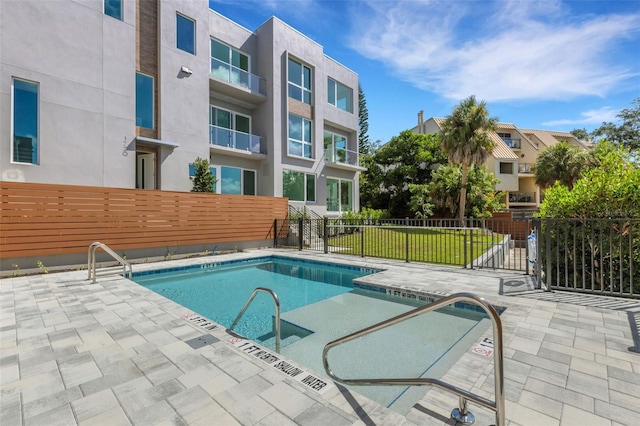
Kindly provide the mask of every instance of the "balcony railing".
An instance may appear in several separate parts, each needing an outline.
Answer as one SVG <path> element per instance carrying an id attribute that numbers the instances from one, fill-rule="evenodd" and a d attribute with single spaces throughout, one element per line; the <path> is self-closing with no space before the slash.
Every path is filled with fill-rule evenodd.
<path id="1" fill-rule="evenodd" d="M 507 146 L 513 149 L 521 149 L 521 139 L 517 139 L 505 138 L 503 140 Z"/>
<path id="2" fill-rule="evenodd" d="M 248 89 L 253 93 L 264 95 L 266 95 L 266 80 L 248 72 L 232 66 L 215 58 L 211 58 L 211 68 L 210 73 L 213 78 L 227 82 Z"/>
<path id="3" fill-rule="evenodd" d="M 534 163 L 520 163 L 518 166 L 518 172 L 521 173 L 525 173 L 530 174 L 534 173 L 533 170 Z"/>
<path id="4" fill-rule="evenodd" d="M 512 203 L 536 203 L 535 192 L 510 192 L 509 195 L 509 202 Z"/>
<path id="5" fill-rule="evenodd" d="M 219 127 L 214 125 L 210 125 L 210 144 L 256 153 L 266 154 L 266 150 L 263 146 L 261 137 L 225 128 Z"/>
<path id="6" fill-rule="evenodd" d="M 331 144 L 325 148 L 325 158 L 326 162 L 333 163 L 344 164 L 354 166 L 359 166 L 359 155 L 357 151 L 353 151 L 343 148 Z"/>

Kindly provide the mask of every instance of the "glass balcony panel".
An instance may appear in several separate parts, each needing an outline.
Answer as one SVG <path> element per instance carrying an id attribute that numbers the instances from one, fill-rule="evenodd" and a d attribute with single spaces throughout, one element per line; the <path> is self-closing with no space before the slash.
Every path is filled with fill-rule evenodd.
<path id="1" fill-rule="evenodd" d="M 211 125 L 210 128 L 210 144 L 246 151 L 257 153 L 266 153 L 262 145 L 262 138 L 259 136 Z"/>
<path id="2" fill-rule="evenodd" d="M 533 168 L 534 164 L 532 163 L 520 163 L 518 166 L 518 172 L 521 173 L 533 173 Z"/>
<path id="3" fill-rule="evenodd" d="M 521 141 L 520 139 L 516 139 L 506 138 L 502 140 L 508 145 L 506 146 L 508 146 L 513 149 L 521 149 Z"/>
<path id="4" fill-rule="evenodd" d="M 510 192 L 509 195 L 509 202 L 512 203 L 535 203 L 535 192 Z"/>
<path id="5" fill-rule="evenodd" d="M 230 65 L 215 58 L 211 58 L 211 76 L 216 79 L 249 89 L 253 93 L 266 94 L 266 87 L 265 80 L 255 75 L 236 67 Z"/>

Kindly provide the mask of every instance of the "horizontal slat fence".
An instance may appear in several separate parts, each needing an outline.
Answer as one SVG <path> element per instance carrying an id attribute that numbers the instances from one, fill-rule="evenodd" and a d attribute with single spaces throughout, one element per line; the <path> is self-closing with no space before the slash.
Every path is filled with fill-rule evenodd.
<path id="1" fill-rule="evenodd" d="M 185 246 L 190 245 L 274 239 L 274 218 L 286 218 L 288 205 L 286 198 L 162 191 L 8 182 L 2 181 L 0 185 L 0 257 L 9 258 L 80 253 L 85 252 L 92 241 L 99 241 L 117 250 Z"/>

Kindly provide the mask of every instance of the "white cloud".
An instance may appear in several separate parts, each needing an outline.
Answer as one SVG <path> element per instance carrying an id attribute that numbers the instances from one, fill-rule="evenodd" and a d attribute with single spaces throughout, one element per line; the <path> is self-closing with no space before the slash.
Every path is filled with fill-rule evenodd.
<path id="1" fill-rule="evenodd" d="M 581 118 L 573 119 L 563 119 L 550 121 L 542 123 L 543 125 L 548 126 L 579 125 L 585 125 L 594 124 L 599 125 L 604 122 L 614 122 L 618 121 L 617 115 L 619 111 L 610 107 L 605 107 L 586 111 L 581 113 Z"/>
<path id="2" fill-rule="evenodd" d="M 401 1 L 396 3 L 375 1 L 362 3 L 353 21 L 351 46 L 365 56 L 384 62 L 402 78 L 425 90 L 456 100 L 475 94 L 479 100 L 491 101 L 568 99 L 584 95 L 603 96 L 636 75 L 627 67 L 610 63 L 612 49 L 618 41 L 626 38 L 640 27 L 640 14 L 575 16 L 559 1 L 440 2 L 439 1 Z"/>

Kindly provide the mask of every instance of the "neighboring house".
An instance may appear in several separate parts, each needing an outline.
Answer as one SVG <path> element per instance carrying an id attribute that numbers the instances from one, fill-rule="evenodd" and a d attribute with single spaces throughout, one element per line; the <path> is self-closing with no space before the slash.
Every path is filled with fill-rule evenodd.
<path id="1" fill-rule="evenodd" d="M 590 148 L 590 145 L 579 140 L 569 132 L 521 129 L 510 123 L 498 123 L 496 131 L 488 133 L 495 144 L 492 154 L 484 164 L 500 181 L 494 189 L 506 192 L 504 203 L 510 210 L 538 208 L 544 197 L 544 192 L 535 182 L 535 176 L 532 168 L 541 152 L 558 143 L 564 141 L 585 150 Z M 411 130 L 415 133 L 428 134 L 440 132 L 444 118 L 430 118 L 425 120 L 421 110 L 418 114 L 418 125 Z"/>
<path id="2" fill-rule="evenodd" d="M 358 209 L 359 173 L 364 170 L 358 162 L 358 75 L 324 54 L 323 47 L 273 16 L 253 32 L 209 9 L 207 0 L 173 0 L 151 1 L 106 0 L 93 2 L 24 0 L 2 3 L 0 49 L 0 157 L 1 180 L 113 187 L 189 191 L 192 187 L 193 161 L 198 157 L 210 159 L 218 193 L 289 197 L 291 204 L 305 205 L 323 215 Z"/>

